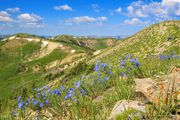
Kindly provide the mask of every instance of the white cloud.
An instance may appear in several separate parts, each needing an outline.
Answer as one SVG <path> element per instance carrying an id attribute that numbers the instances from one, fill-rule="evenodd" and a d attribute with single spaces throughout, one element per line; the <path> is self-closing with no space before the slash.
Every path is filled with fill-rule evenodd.
<path id="1" fill-rule="evenodd" d="M 127 8 L 127 13 L 126 15 L 130 17 L 135 17 L 144 18 L 148 17 L 153 16 L 160 18 L 166 19 L 170 19 L 175 16 L 179 16 L 180 14 L 180 0 L 162 0 L 162 2 L 154 2 L 146 3 L 142 1 L 140 1 L 132 2 Z"/>
<path id="2" fill-rule="evenodd" d="M 174 14 L 178 16 L 180 16 L 180 0 L 162 0 L 162 6 L 166 8 L 166 11 L 170 14 Z"/>
<path id="3" fill-rule="evenodd" d="M 144 25 L 149 23 L 147 22 L 142 21 L 138 18 L 131 18 L 133 19 L 128 19 L 124 21 L 125 24 L 132 25 Z"/>
<path id="4" fill-rule="evenodd" d="M 100 8 L 98 4 L 93 4 L 91 5 L 94 11 L 96 12 L 100 12 Z"/>
<path id="5" fill-rule="evenodd" d="M 20 22 L 21 23 L 22 23 L 21 27 L 25 27 L 28 28 L 26 27 L 31 28 L 42 28 L 44 26 L 42 21 L 42 17 L 39 16 L 35 14 L 23 13 L 25 14 L 21 14 L 17 16 L 17 17 Z"/>
<path id="6" fill-rule="evenodd" d="M 14 13 L 15 12 L 19 12 L 20 10 L 20 8 L 16 7 L 14 8 L 7 8 L 6 11 Z"/>
<path id="7" fill-rule="evenodd" d="M 100 21 L 107 21 L 107 17 L 99 17 L 95 20 Z"/>
<path id="8" fill-rule="evenodd" d="M 9 14 L 5 11 L 0 11 L 0 21 L 3 22 L 10 22 L 14 21 L 10 16 L 10 14 Z"/>
<path id="9" fill-rule="evenodd" d="M 122 12 L 122 8 L 120 7 L 115 10 L 117 13 L 121 13 Z"/>
<path id="10" fill-rule="evenodd" d="M 64 22 L 69 23 L 77 23 L 75 24 L 80 23 L 87 23 L 98 22 L 102 22 L 107 20 L 107 17 L 97 17 L 97 18 L 86 16 L 79 16 L 81 17 L 76 17 L 68 19 Z"/>
<path id="11" fill-rule="evenodd" d="M 55 10 L 66 11 L 72 11 L 73 9 L 69 6 L 66 4 L 65 5 L 57 6 L 54 7 Z"/>
<path id="12" fill-rule="evenodd" d="M 127 12 L 128 10 L 127 16 L 132 17 L 145 17 L 143 18 L 148 17 L 148 15 L 145 10 L 146 10 L 147 6 L 144 6 L 143 2 L 142 1 L 138 1 L 136 2 L 130 3 L 132 4 L 127 7 Z"/>
<path id="13" fill-rule="evenodd" d="M 39 16 L 35 14 L 23 13 L 25 14 L 21 14 L 17 16 L 18 19 L 23 22 L 37 22 L 41 20 L 42 18 Z"/>

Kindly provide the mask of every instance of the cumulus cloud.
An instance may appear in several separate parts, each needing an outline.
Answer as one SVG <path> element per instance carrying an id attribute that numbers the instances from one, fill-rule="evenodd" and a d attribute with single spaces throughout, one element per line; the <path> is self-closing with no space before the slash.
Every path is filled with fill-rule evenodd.
<path id="1" fill-rule="evenodd" d="M 162 2 L 162 6 L 166 8 L 167 13 L 172 14 L 176 14 L 174 15 L 180 16 L 180 0 L 163 0 Z"/>
<path id="2" fill-rule="evenodd" d="M 148 14 L 146 12 L 146 10 L 148 6 L 143 4 L 143 2 L 141 1 L 137 1 L 132 3 L 127 7 L 128 14 L 127 12 L 127 16 L 132 17 L 145 17 L 143 18 L 148 17 Z"/>
<path id="3" fill-rule="evenodd" d="M 20 10 L 20 8 L 16 7 L 14 8 L 8 8 L 5 10 L 12 13 L 16 12 L 19 12 Z"/>
<path id="4" fill-rule="evenodd" d="M 107 17 L 102 17 L 104 16 L 95 18 L 94 17 L 84 16 L 79 16 L 81 17 L 76 17 L 68 19 L 64 22 L 69 23 L 77 23 L 75 24 L 80 23 L 87 23 L 98 22 L 102 22 L 107 20 Z"/>
<path id="5" fill-rule="evenodd" d="M 133 19 L 128 19 L 124 21 L 125 24 L 132 25 L 144 25 L 149 23 L 147 22 L 142 21 L 138 18 L 131 18 Z"/>
<path id="6" fill-rule="evenodd" d="M 18 19 L 23 22 L 36 22 L 41 20 L 42 18 L 39 16 L 35 14 L 23 13 L 25 14 L 21 14 L 17 16 Z"/>
<path id="7" fill-rule="evenodd" d="M 115 10 L 117 13 L 121 13 L 122 12 L 122 8 L 120 7 Z"/>
<path id="8" fill-rule="evenodd" d="M 6 11 L 0 11 L 0 21 L 3 22 L 10 22 L 14 21 L 13 18 L 10 17 L 10 13 L 9 15 Z"/>
<path id="9" fill-rule="evenodd" d="M 142 1 L 140 1 L 132 2 L 127 8 L 127 13 L 126 15 L 130 17 L 134 17 L 145 18 L 150 16 L 154 16 L 160 18 L 169 19 L 174 16 L 179 16 L 180 14 L 180 1 L 178 0 L 162 0 L 162 2 L 154 2 L 146 3 Z"/>
<path id="10" fill-rule="evenodd" d="M 55 10 L 64 11 L 72 11 L 73 10 L 69 5 L 65 4 L 66 5 L 56 6 L 54 8 Z"/>
<path id="11" fill-rule="evenodd" d="M 39 16 L 35 14 L 23 13 L 25 14 L 21 14 L 17 16 L 18 20 L 21 22 L 19 23 L 22 23 L 21 27 L 37 28 L 41 28 L 44 27 L 42 20 L 42 17 Z"/>

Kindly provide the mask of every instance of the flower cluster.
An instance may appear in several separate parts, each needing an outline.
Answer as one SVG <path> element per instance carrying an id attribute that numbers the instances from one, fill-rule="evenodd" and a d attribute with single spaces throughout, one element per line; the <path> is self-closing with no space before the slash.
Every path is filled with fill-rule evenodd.
<path id="1" fill-rule="evenodd" d="M 79 101 L 80 98 L 83 98 L 88 95 L 92 87 L 94 91 L 98 84 L 99 85 L 104 87 L 111 79 L 114 75 L 115 74 L 111 68 L 107 63 L 103 62 L 97 62 L 94 66 L 94 70 L 92 78 L 87 78 L 91 76 L 88 76 L 82 75 L 80 79 L 82 80 L 75 81 L 72 85 L 68 87 L 62 86 L 59 87 L 54 89 L 47 86 L 44 86 L 40 88 L 34 88 L 33 91 L 33 95 L 29 98 L 24 98 L 20 96 L 18 97 L 17 102 L 17 109 L 21 111 L 26 109 L 26 107 L 30 107 L 32 109 L 36 110 L 40 110 L 53 104 L 54 101 L 53 100 L 55 97 L 55 100 L 59 100 L 58 103 L 66 101 L 71 101 L 72 99 L 72 102 L 77 101 Z M 140 66 L 140 64 L 137 59 L 133 58 L 132 55 L 130 55 L 125 57 L 125 59 L 120 61 L 121 69 L 123 69 L 127 68 L 127 65 L 128 61 L 132 64 L 134 64 L 138 69 Z M 121 74 L 125 76 L 127 73 L 128 72 L 125 73 L 121 72 Z M 86 84 L 85 81 L 86 77 L 88 80 L 88 82 Z M 130 71 L 132 69 L 130 68 L 126 69 Z"/>
<path id="2" fill-rule="evenodd" d="M 180 56 L 176 55 L 172 52 L 171 51 L 170 55 L 160 55 L 159 58 L 161 61 L 164 60 L 169 60 L 174 58 L 175 59 L 180 59 Z"/>

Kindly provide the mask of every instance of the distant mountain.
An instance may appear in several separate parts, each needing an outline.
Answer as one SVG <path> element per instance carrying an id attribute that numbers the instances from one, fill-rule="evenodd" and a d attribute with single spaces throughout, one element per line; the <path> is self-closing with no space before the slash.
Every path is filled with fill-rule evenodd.
<path id="1" fill-rule="evenodd" d="M 82 47 L 86 49 L 93 50 L 93 51 L 101 49 L 105 49 L 105 48 L 114 46 L 116 43 L 117 41 L 118 43 L 117 39 L 113 38 L 108 38 L 98 37 L 82 36 L 78 36 L 62 35 L 58 35 L 60 36 L 55 36 L 52 40 L 58 41 L 65 44 L 79 46 L 77 47 Z"/>

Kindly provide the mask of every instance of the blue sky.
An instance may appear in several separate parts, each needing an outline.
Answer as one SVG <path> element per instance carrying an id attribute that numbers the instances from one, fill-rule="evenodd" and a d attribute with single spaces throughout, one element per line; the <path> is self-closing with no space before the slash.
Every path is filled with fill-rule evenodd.
<path id="1" fill-rule="evenodd" d="M 114 35 L 131 35 L 144 28 L 152 24 L 163 21 L 168 20 L 180 20 L 180 0 L 118 0 L 0 0 L 0 34 L 12 34 L 21 32 L 25 32 L 33 34 L 44 35 L 56 35 L 60 34 L 83 35 L 101 35 L 105 36 Z"/>

